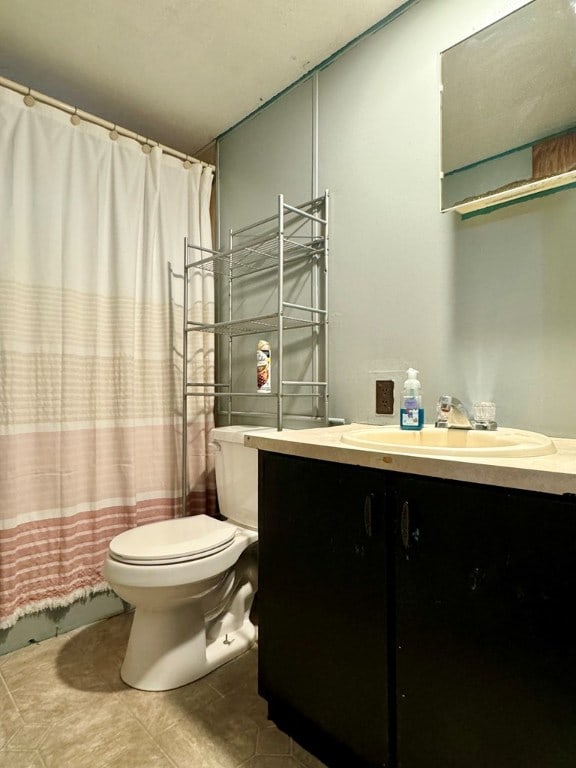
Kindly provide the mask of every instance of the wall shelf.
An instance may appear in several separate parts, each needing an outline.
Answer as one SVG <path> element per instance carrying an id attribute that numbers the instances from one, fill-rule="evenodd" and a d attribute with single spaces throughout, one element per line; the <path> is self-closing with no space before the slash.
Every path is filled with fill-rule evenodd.
<path id="1" fill-rule="evenodd" d="M 521 202 L 525 199 L 552 193 L 573 187 L 576 183 L 576 171 L 572 171 L 536 180 L 529 180 L 523 183 L 471 199 L 464 200 L 446 209 L 445 212 L 454 211 L 464 216 L 482 213 L 504 205 L 509 205 L 515 202 Z"/>

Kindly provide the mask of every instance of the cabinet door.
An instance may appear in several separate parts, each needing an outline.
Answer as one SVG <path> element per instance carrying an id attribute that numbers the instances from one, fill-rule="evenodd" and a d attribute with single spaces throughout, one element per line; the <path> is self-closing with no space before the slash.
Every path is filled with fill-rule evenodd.
<path id="1" fill-rule="evenodd" d="M 398 765 L 402 768 L 573 768 L 576 762 L 576 624 L 574 619 L 576 586 L 576 507 L 572 502 L 542 494 L 511 492 L 486 486 L 401 477 L 398 488 L 399 515 L 397 573 L 397 683 Z"/>
<path id="2" fill-rule="evenodd" d="M 261 694 L 269 701 L 271 718 L 330 766 L 388 766 L 388 718 L 386 597 L 388 569 L 386 502 L 381 472 L 260 452 L 259 593 L 259 685 Z"/>

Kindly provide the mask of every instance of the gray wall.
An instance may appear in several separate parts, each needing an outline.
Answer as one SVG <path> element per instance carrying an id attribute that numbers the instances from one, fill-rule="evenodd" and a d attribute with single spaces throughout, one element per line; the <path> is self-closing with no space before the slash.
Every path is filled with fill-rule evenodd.
<path id="1" fill-rule="evenodd" d="M 567 436 L 576 434 L 576 414 L 571 385 L 576 379 L 576 260 L 573 253 L 576 230 L 576 191 L 567 191 L 464 221 L 455 213 L 440 214 L 439 166 L 440 134 L 439 52 L 522 4 L 508 0 L 423 0 L 345 52 L 317 74 L 319 128 L 317 157 L 313 147 L 312 120 L 314 105 L 312 80 L 305 81 L 219 140 L 219 183 L 222 232 L 274 212 L 279 191 L 295 204 L 312 196 L 314 157 L 319 167 L 318 189 L 330 188 L 332 199 L 332 231 L 330 273 L 331 337 L 331 416 L 376 423 L 396 423 L 397 417 L 377 417 L 374 412 L 374 378 L 392 376 L 400 386 L 409 364 L 420 370 L 428 421 L 433 421 L 438 395 L 451 392 L 465 401 L 494 399 L 500 424 Z"/>
<path id="2" fill-rule="evenodd" d="M 112 592 L 103 592 L 77 601 L 69 606 L 62 608 L 47 609 L 35 614 L 26 615 L 19 619 L 13 627 L 0 631 L 0 656 L 30 644 L 39 642 L 120 613 L 132 609 Z"/>

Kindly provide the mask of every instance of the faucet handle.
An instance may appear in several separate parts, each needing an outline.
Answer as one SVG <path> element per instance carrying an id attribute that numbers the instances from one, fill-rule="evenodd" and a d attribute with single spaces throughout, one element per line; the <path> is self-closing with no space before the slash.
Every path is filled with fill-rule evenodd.
<path id="1" fill-rule="evenodd" d="M 496 415 L 496 405 L 492 402 L 483 401 L 473 403 L 473 421 L 475 429 L 496 430 L 497 428 Z"/>

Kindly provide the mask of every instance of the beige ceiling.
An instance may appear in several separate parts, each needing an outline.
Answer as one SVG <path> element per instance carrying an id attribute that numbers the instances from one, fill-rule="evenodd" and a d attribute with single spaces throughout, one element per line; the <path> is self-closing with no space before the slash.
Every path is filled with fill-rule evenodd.
<path id="1" fill-rule="evenodd" d="M 403 4 L 403 0 L 0 0 L 0 75 L 180 151 L 194 155 L 215 138 Z"/>

